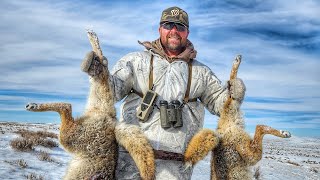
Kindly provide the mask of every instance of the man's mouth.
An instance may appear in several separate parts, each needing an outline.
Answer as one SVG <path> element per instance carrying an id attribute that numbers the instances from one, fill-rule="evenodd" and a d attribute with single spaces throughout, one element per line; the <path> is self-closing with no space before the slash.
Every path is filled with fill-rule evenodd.
<path id="1" fill-rule="evenodd" d="M 169 42 L 167 43 L 174 44 L 180 44 L 181 38 L 178 36 L 169 36 L 167 41 Z"/>
<path id="2" fill-rule="evenodd" d="M 168 39 L 174 39 L 178 40 L 182 39 L 178 36 L 172 35 L 174 36 L 169 36 Z"/>

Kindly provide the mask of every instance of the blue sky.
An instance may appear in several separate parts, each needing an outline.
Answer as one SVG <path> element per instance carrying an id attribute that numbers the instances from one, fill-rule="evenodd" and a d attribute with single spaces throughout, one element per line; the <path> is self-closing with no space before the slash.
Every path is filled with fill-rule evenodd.
<path id="1" fill-rule="evenodd" d="M 48 123 L 60 123 L 58 113 L 35 113 L 24 111 L 24 105 L 29 102 L 69 102 L 73 104 L 74 116 L 79 116 L 84 109 L 88 90 L 88 76 L 80 71 L 80 64 L 83 57 L 91 48 L 85 30 L 89 28 L 94 30 L 99 36 L 104 53 L 109 58 L 109 67 L 112 68 L 116 61 L 129 52 L 144 50 L 136 41 L 155 40 L 158 36 L 158 24 L 162 10 L 171 6 L 179 6 L 189 13 L 190 29 L 189 38 L 193 43 L 198 52 L 197 59 L 210 67 L 223 82 L 227 81 L 232 61 L 237 54 L 242 54 L 243 61 L 238 74 L 244 81 L 247 87 L 247 93 L 242 108 L 245 114 L 247 131 L 252 133 L 256 124 L 265 124 L 280 129 L 286 129 L 298 136 L 320 136 L 320 34 L 320 1 L 310 0 L 299 1 L 295 0 L 264 0 L 186 1 L 121 1 L 114 2 L 102 1 L 65 1 L 1 0 L 0 5 L 0 58 L 0 121 L 4 121 Z M 217 118 L 206 112 L 205 127 L 216 128 Z"/>

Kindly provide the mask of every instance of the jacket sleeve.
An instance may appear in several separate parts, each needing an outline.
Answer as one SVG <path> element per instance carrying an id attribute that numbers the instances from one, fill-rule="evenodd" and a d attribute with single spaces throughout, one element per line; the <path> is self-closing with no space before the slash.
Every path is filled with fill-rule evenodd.
<path id="1" fill-rule="evenodd" d="M 133 56 L 129 54 L 120 59 L 115 65 L 110 73 L 109 80 L 110 84 L 113 89 L 116 101 L 120 101 L 122 99 L 127 95 L 128 95 L 133 86 L 133 67 L 132 62 Z"/>
<path id="2" fill-rule="evenodd" d="M 220 113 L 223 108 L 224 103 L 229 93 L 227 89 L 221 83 L 221 82 L 210 69 L 207 69 L 204 76 L 205 76 L 205 81 L 206 85 L 204 86 L 206 87 L 200 98 L 201 101 L 205 106 L 210 113 L 220 116 Z"/>

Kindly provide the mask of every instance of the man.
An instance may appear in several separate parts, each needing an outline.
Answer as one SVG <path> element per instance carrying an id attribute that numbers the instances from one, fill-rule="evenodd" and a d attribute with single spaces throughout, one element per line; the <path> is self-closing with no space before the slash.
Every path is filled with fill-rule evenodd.
<path id="1" fill-rule="evenodd" d="M 220 81 L 209 68 L 195 59 L 196 53 L 192 43 L 188 40 L 189 30 L 189 24 L 188 15 L 185 11 L 178 7 L 170 7 L 162 12 L 159 30 L 160 38 L 152 42 L 139 43 L 145 46 L 146 50 L 142 52 L 136 52 L 130 53 L 119 60 L 113 69 L 110 76 L 110 82 L 113 87 L 116 101 L 118 101 L 124 98 L 120 112 L 120 123 L 134 124 L 140 127 L 149 140 L 154 149 L 156 160 L 156 179 L 191 179 L 192 169 L 185 170 L 184 165 L 182 161 L 184 152 L 189 141 L 196 132 L 203 127 L 204 115 L 204 106 L 213 114 L 218 115 L 223 106 L 224 101 L 229 94 L 235 99 L 242 103 L 245 92 L 245 86 L 240 78 L 230 83 L 230 92 L 226 87 L 222 86 Z M 118 179 L 139 179 L 139 174 L 135 164 L 127 152 L 120 147 L 117 174 Z M 149 89 L 155 92 L 158 96 L 155 102 L 155 106 L 150 113 L 144 120 L 136 109 L 141 110 L 142 97 L 146 94 Z M 90 67 L 83 67 L 83 70 L 92 76 L 100 72 L 103 67 L 95 58 L 94 52 L 90 52 L 84 60 L 83 64 Z M 159 112 L 163 104 L 168 110 L 174 100 L 178 100 L 182 105 L 176 107 L 180 113 L 182 122 L 178 125 L 173 123 L 164 122 L 164 117 L 173 117 L 170 110 Z M 170 114 L 165 116 L 163 112 Z"/>

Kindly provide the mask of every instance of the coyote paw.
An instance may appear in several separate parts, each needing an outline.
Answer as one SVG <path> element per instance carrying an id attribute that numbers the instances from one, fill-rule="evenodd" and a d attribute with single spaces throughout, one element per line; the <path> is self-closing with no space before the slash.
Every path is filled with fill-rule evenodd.
<path id="1" fill-rule="evenodd" d="M 280 130 L 281 135 L 282 133 L 283 138 L 287 138 L 291 137 L 291 136 L 290 132 L 286 131 Z"/>
<path id="2" fill-rule="evenodd" d="M 25 106 L 26 110 L 31 111 L 32 111 L 38 108 L 38 104 L 34 103 L 29 103 Z"/>

